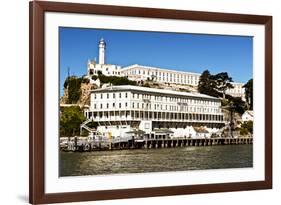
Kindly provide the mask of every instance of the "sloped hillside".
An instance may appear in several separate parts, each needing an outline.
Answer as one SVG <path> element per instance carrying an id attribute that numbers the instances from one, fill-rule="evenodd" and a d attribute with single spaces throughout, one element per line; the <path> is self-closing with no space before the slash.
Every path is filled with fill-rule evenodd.
<path id="1" fill-rule="evenodd" d="M 81 107 L 83 107 L 90 104 L 90 91 L 97 88 L 97 85 L 95 84 L 91 84 L 87 79 L 74 77 L 73 76 L 66 79 L 66 80 L 64 84 L 64 91 L 63 95 L 60 99 L 60 104 L 76 104 L 80 106 Z"/>

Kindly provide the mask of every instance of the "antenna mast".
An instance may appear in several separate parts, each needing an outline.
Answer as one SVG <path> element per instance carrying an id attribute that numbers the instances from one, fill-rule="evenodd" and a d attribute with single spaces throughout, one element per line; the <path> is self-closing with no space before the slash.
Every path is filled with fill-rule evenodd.
<path id="1" fill-rule="evenodd" d="M 68 79 L 70 76 L 70 67 L 68 65 L 67 69 L 68 75 Z"/>

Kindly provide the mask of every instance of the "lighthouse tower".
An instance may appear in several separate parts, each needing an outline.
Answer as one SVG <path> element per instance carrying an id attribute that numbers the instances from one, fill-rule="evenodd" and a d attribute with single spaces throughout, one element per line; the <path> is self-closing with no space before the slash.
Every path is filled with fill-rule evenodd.
<path id="1" fill-rule="evenodd" d="M 105 54 L 106 44 L 103 38 L 101 38 L 99 42 L 99 62 L 97 63 L 101 64 L 105 64 Z"/>
<path id="2" fill-rule="evenodd" d="M 100 72 L 104 75 L 109 76 L 122 76 L 121 70 L 121 66 L 117 65 L 110 64 L 106 64 L 105 59 L 106 42 L 105 41 L 103 38 L 101 38 L 98 44 L 99 49 L 98 50 L 98 62 L 96 60 L 88 60 L 87 69 L 87 75 L 90 80 L 90 82 L 94 83 L 98 83 L 96 81 L 92 79 L 93 74 L 94 75 L 98 75 L 99 71 Z"/>

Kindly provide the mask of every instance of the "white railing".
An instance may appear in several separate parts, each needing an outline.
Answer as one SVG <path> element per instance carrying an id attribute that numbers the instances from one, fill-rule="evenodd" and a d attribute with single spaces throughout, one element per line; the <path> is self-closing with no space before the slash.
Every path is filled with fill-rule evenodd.
<path id="1" fill-rule="evenodd" d="M 141 117 L 143 118 L 137 117 L 119 117 L 115 116 L 117 117 L 111 117 L 107 118 L 103 117 L 101 118 L 99 117 L 95 118 L 95 121 L 119 121 L 142 120 L 146 120 L 157 121 L 174 122 L 191 122 L 214 123 L 225 123 L 225 121 L 223 120 L 211 120 L 187 119 L 171 119 L 155 118 Z"/>
<path id="2" fill-rule="evenodd" d="M 81 124 L 81 125 L 85 125 L 93 120 L 91 119 L 93 118 L 90 118 L 88 119 Z"/>
<path id="3" fill-rule="evenodd" d="M 82 125 L 81 128 L 83 128 L 90 132 L 94 132 L 95 130 L 91 128 L 86 125 Z"/>
<path id="4" fill-rule="evenodd" d="M 91 118 L 89 119 L 88 119 L 81 124 L 80 127 L 80 134 L 82 134 L 82 130 L 83 128 L 92 133 L 96 130 L 92 128 L 91 128 L 86 125 L 87 124 L 90 122 L 92 122 L 92 118 Z"/>

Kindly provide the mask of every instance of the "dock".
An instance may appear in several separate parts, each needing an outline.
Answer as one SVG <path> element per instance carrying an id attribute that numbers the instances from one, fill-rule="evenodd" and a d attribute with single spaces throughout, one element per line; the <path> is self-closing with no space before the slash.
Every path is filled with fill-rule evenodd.
<path id="1" fill-rule="evenodd" d="M 60 146 L 62 151 L 96 151 L 111 150 L 134 149 L 149 149 L 172 148 L 180 147 L 199 146 L 209 146 L 226 145 L 253 144 L 253 138 L 249 137 L 242 137 L 234 138 L 226 137 L 224 138 L 203 138 L 199 139 L 193 138 L 184 138 L 162 139 L 134 139 L 119 140 L 121 139 L 113 140 L 105 140 L 101 141 L 97 140 L 91 141 L 74 141 L 68 142 L 68 144 L 64 146 Z"/>

